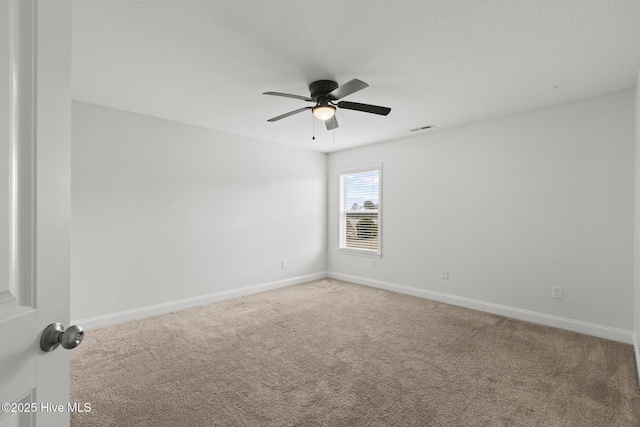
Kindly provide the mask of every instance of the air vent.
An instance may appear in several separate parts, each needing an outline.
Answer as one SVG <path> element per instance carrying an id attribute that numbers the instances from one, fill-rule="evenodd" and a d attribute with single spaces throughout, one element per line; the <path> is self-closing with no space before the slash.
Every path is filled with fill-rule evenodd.
<path id="1" fill-rule="evenodd" d="M 418 131 L 423 130 L 434 128 L 434 126 L 432 125 L 428 125 L 426 126 L 420 127 L 413 129 L 410 130 L 410 132 L 414 132 Z"/>

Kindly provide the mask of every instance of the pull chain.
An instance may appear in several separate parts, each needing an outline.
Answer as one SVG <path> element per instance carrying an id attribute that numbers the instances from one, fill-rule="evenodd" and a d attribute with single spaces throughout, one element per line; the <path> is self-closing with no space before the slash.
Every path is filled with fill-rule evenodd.
<path id="1" fill-rule="evenodd" d="M 315 122 L 313 114 L 312 117 L 312 140 L 315 140 Z"/>

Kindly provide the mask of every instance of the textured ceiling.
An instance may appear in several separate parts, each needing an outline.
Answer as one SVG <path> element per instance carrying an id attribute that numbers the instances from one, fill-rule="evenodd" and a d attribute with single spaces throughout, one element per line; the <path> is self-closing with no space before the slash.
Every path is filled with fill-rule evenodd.
<path id="1" fill-rule="evenodd" d="M 640 65 L 640 0 L 417 0 L 393 1 L 295 0 L 281 1 L 161 0 L 73 0 L 73 61 L 72 90 L 74 99 L 292 146 L 326 152 L 413 135 L 409 129 L 432 124 L 438 129 L 633 87 Z M 393 108 L 387 117 L 338 109 L 339 129 L 330 132 L 309 111 L 269 124 L 266 119 L 309 105 L 301 100 L 261 95 L 267 90 L 308 96 L 308 84 L 317 79 L 332 79 L 342 84 L 356 77 L 371 86 L 344 99 Z M 312 141 L 314 122 L 316 141 Z"/>

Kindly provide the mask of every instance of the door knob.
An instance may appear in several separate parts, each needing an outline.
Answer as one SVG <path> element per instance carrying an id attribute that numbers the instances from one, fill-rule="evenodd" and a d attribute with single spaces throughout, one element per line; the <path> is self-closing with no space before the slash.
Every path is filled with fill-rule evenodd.
<path id="1" fill-rule="evenodd" d="M 43 333 L 40 342 L 40 346 L 43 351 L 48 352 L 55 350 L 60 345 L 66 349 L 72 349 L 78 346 L 82 342 L 84 335 L 83 329 L 79 326 L 75 325 L 71 326 L 65 330 L 61 323 L 53 323 L 47 327 Z"/>

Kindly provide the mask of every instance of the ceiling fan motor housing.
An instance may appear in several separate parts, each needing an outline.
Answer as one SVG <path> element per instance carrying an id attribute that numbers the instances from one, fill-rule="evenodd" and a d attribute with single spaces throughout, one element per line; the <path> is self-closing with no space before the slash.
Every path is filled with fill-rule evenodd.
<path id="1" fill-rule="evenodd" d="M 327 94 L 338 88 L 338 84 L 336 82 L 328 80 L 321 80 L 310 83 L 309 88 L 310 94 L 312 99 L 320 105 L 327 105 L 329 101 Z"/>

